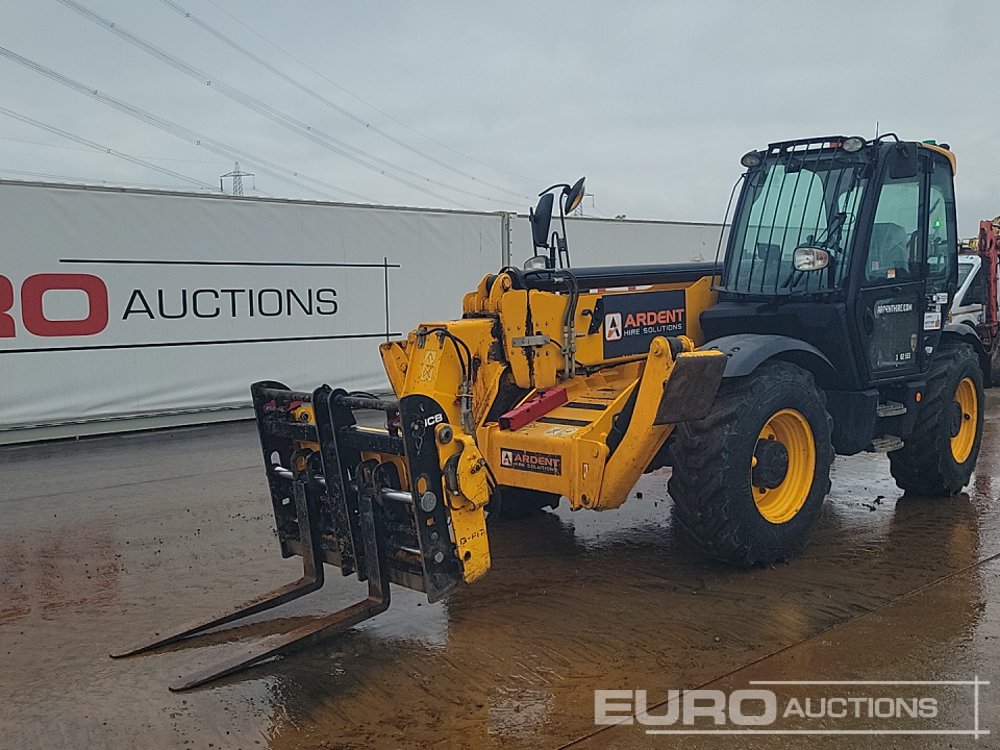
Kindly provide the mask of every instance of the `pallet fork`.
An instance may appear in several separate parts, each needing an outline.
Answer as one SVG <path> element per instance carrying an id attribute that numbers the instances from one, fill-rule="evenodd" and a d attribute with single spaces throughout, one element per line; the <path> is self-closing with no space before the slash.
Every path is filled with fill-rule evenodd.
<path id="1" fill-rule="evenodd" d="M 416 505 L 410 492 L 402 490 L 393 463 L 361 459 L 361 452 L 403 457 L 434 450 L 434 440 L 404 440 L 399 431 L 400 404 L 366 396 L 355 396 L 323 386 L 311 393 L 293 392 L 280 383 L 265 381 L 250 387 L 283 556 L 301 555 L 304 574 L 297 580 L 201 621 L 190 623 L 151 640 L 112 654 L 112 658 L 128 657 L 170 645 L 297 599 L 324 586 L 324 564 L 338 565 L 345 576 L 353 572 L 369 585 L 366 599 L 286 633 L 269 636 L 232 657 L 183 678 L 169 686 L 173 692 L 191 689 L 344 631 L 387 610 L 390 602 L 390 581 L 426 592 L 432 602 L 442 597 L 462 579 L 459 570 L 445 558 L 450 544 L 443 502 L 432 504 L 425 497 Z M 387 414 L 387 429 L 357 428 L 354 409 L 379 409 Z"/>

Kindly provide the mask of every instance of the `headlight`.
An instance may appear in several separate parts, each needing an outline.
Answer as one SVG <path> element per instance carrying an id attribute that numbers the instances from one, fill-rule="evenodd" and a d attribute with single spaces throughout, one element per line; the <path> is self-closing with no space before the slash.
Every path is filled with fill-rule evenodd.
<path id="1" fill-rule="evenodd" d="M 865 145 L 865 140 L 861 137 L 853 136 L 845 139 L 842 144 L 843 150 L 849 153 L 855 153 L 861 150 Z"/>
<path id="2" fill-rule="evenodd" d="M 762 154 L 757 150 L 748 152 L 741 157 L 741 165 L 747 168 L 753 168 L 759 166 L 762 161 Z"/>
<path id="3" fill-rule="evenodd" d="M 826 249 L 804 246 L 795 249 L 793 255 L 793 266 L 796 271 L 810 271 L 821 270 L 829 266 L 830 256 Z"/>
<path id="4" fill-rule="evenodd" d="M 523 266 L 523 270 L 543 270 L 548 268 L 549 258 L 545 255 L 535 255 L 526 260 Z"/>

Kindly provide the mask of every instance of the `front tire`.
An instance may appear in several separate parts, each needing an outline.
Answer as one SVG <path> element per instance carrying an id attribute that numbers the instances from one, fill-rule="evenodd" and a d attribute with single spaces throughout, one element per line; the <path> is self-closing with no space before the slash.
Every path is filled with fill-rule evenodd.
<path id="1" fill-rule="evenodd" d="M 980 361 L 974 350 L 966 344 L 950 345 L 943 343 L 934 356 L 928 376 L 926 392 L 920 405 L 914 430 L 904 441 L 904 447 L 889 454 L 891 472 L 898 486 L 911 495 L 946 497 L 957 494 L 967 485 L 976 464 L 982 439 L 984 391 Z"/>
<path id="2" fill-rule="evenodd" d="M 678 425 L 670 448 L 673 470 L 667 489 L 674 501 L 675 518 L 688 535 L 713 557 L 742 566 L 763 565 L 790 557 L 806 542 L 817 520 L 830 485 L 829 473 L 834 453 L 831 440 L 831 419 L 825 409 L 825 394 L 817 388 L 809 372 L 789 363 L 777 361 L 764 364 L 750 376 L 725 380 L 706 419 Z"/>

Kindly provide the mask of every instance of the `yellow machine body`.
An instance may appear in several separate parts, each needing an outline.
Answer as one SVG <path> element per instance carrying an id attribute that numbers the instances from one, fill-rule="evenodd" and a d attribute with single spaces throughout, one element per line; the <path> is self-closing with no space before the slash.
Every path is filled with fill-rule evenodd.
<path id="1" fill-rule="evenodd" d="M 711 275 L 683 282 L 616 288 L 578 289 L 570 292 L 520 288 L 510 273 L 484 277 L 477 289 L 464 297 L 462 319 L 421 324 L 404 340 L 383 343 L 381 353 L 387 374 L 398 399 L 417 394 L 432 398 L 446 415 L 434 428 L 442 473 L 454 478 L 444 490 L 464 581 L 471 582 L 485 574 L 490 564 L 486 517 L 497 486 L 533 490 L 567 498 L 572 509 L 616 509 L 663 446 L 676 422 L 667 406 L 672 399 L 682 419 L 699 418 L 711 404 L 722 378 L 723 353 L 695 351 L 702 337 L 698 321 L 701 311 L 715 303 Z M 500 422 L 502 414 L 558 387 L 565 390 L 565 401 L 513 430 Z M 619 354 L 608 344 L 633 331 L 644 351 Z M 595 320 L 601 310 L 638 300 L 637 310 Z M 608 441 L 620 419 L 627 422 L 615 439 Z M 672 303 L 642 309 L 644 301 Z M 691 412 L 691 405 L 704 405 L 701 413 Z"/>

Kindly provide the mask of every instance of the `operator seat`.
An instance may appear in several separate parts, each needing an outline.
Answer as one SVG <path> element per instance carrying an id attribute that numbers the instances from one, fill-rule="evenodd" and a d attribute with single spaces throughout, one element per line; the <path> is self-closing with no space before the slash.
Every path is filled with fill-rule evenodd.
<path id="1" fill-rule="evenodd" d="M 873 223 L 866 275 L 868 279 L 909 277 L 910 273 L 910 259 L 909 246 L 910 234 L 900 225 L 889 222 Z M 889 274 L 889 269 L 894 269 L 895 273 Z"/>

